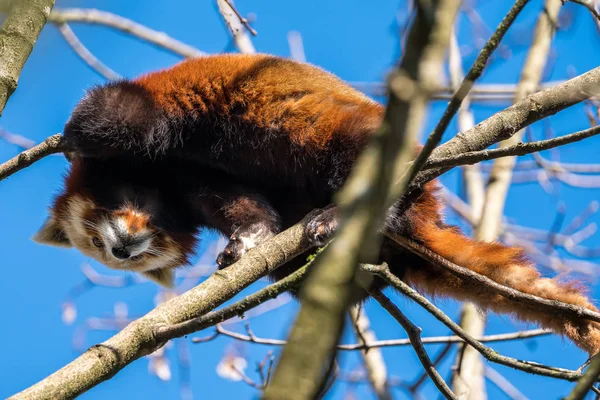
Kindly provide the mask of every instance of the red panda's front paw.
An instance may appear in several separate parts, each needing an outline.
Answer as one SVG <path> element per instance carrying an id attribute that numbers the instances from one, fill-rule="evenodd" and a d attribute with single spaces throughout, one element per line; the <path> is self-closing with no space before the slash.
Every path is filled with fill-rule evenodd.
<path id="1" fill-rule="evenodd" d="M 267 224 L 261 223 L 255 223 L 250 225 L 241 227 L 235 230 L 231 236 L 229 242 L 224 249 L 218 256 L 216 261 L 219 269 L 225 268 L 238 261 L 248 250 L 269 239 L 275 235 L 272 229 Z"/>
<path id="2" fill-rule="evenodd" d="M 334 206 L 330 206 L 324 209 L 316 211 L 316 212 L 308 217 L 309 219 L 305 228 L 305 233 L 309 241 L 315 246 L 322 246 L 328 243 L 332 238 L 338 227 L 337 208 Z"/>

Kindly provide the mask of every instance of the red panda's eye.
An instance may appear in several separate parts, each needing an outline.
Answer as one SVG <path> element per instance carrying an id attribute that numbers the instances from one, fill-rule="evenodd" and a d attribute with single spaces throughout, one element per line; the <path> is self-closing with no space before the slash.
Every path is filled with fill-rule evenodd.
<path id="1" fill-rule="evenodd" d="M 92 240 L 92 242 L 96 247 L 101 248 L 103 247 L 103 244 L 101 240 L 97 237 L 93 237 Z"/>
<path id="2" fill-rule="evenodd" d="M 142 258 L 142 254 L 137 254 L 139 255 L 132 256 L 130 259 L 133 261 L 137 261 L 141 259 Z"/>

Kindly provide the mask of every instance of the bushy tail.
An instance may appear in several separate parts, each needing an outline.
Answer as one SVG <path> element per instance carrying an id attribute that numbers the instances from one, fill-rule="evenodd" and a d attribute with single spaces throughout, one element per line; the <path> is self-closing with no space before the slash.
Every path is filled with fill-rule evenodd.
<path id="1" fill-rule="evenodd" d="M 521 249 L 508 247 L 497 243 L 476 242 L 464 236 L 455 228 L 441 228 L 430 224 L 417 228 L 416 236 L 428 248 L 449 261 L 485 276 L 498 283 L 525 293 L 548 299 L 584 307 L 593 311 L 598 311 L 585 295 L 581 286 L 571 282 L 560 282 L 556 279 L 543 278 L 530 262 L 525 257 Z M 578 346 L 589 353 L 594 354 L 600 351 L 600 324 L 584 319 L 565 317 L 531 305 L 516 302 L 490 291 L 484 287 L 461 279 L 437 267 L 427 268 L 407 268 L 404 280 L 414 287 L 433 296 L 445 296 L 475 303 L 483 309 L 513 315 L 520 320 L 537 323 L 569 338 Z"/>

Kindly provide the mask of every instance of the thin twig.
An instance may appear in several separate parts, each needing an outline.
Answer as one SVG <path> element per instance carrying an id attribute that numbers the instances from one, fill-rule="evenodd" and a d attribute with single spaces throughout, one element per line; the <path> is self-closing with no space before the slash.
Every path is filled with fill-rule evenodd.
<path id="1" fill-rule="evenodd" d="M 228 330 L 221 325 L 210 335 L 203 337 L 198 337 L 191 339 L 195 343 L 204 343 L 215 339 L 220 335 L 226 336 L 240 341 L 253 343 L 261 345 L 276 346 L 282 346 L 286 344 L 286 340 L 259 337 L 255 336 L 251 337 L 246 335 Z M 533 329 L 531 330 L 502 334 L 488 335 L 480 337 L 475 337 L 475 339 L 483 343 L 490 343 L 525 339 L 549 335 L 553 333 L 551 330 L 543 329 Z M 391 347 L 401 347 L 410 345 L 410 339 L 392 339 L 388 340 L 380 340 L 368 343 L 338 344 L 337 349 L 343 351 L 370 350 L 376 348 Z M 453 335 L 451 336 L 443 336 L 425 337 L 421 338 L 422 343 L 426 345 L 433 344 L 440 344 L 463 343 L 464 341 L 460 336 Z M 210 324 L 217 324 L 220 319 L 211 318 Z M 207 327 L 210 326 L 207 321 Z"/>
<path id="2" fill-rule="evenodd" d="M 574 381 L 580 378 L 582 374 L 576 371 L 542 365 L 537 363 L 523 361 L 502 355 L 478 341 L 468 334 L 438 308 L 423 296 L 403 282 L 390 272 L 386 265 L 380 266 L 368 265 L 364 264 L 361 268 L 368 272 L 374 273 L 381 277 L 395 288 L 421 306 L 441 322 L 452 330 L 454 333 L 462 338 L 470 345 L 480 352 L 484 357 L 490 361 L 504 365 L 530 373 L 570 381 Z"/>
<path id="3" fill-rule="evenodd" d="M 412 346 L 425 370 L 442 395 L 447 399 L 458 399 L 440 375 L 431 361 L 425 349 L 421 340 L 421 329 L 414 324 L 401 312 L 399 308 L 392 303 L 384 294 L 379 291 L 369 290 L 369 294 L 404 328 L 408 335 Z"/>
<path id="4" fill-rule="evenodd" d="M 82 60 L 93 70 L 108 80 L 118 80 L 123 77 L 104 64 L 88 50 L 82 42 L 78 38 L 67 23 L 62 23 L 57 25 L 59 31 L 69 45 Z"/>
<path id="5" fill-rule="evenodd" d="M 163 32 L 157 31 L 118 15 L 108 12 L 102 11 L 95 9 L 73 8 L 66 8 L 60 9 L 58 8 L 53 10 L 48 19 L 51 23 L 60 24 L 74 22 L 102 25 L 122 31 L 140 39 L 184 57 L 198 57 L 206 55 L 206 53 L 173 38 Z"/>
<path id="6" fill-rule="evenodd" d="M 224 0 L 235 14 L 246 29 L 254 36 L 258 35 L 257 34 L 256 30 L 253 29 L 249 24 L 248 20 L 240 14 L 236 8 L 230 0 Z"/>
<path id="7" fill-rule="evenodd" d="M 233 37 L 237 49 L 242 53 L 251 54 L 256 52 L 253 44 L 244 27 L 244 24 L 236 10 L 233 6 L 231 0 L 217 0 L 218 9 L 226 24 L 228 29 Z"/>
<path id="8" fill-rule="evenodd" d="M 485 375 L 487 379 L 503 392 L 512 400 L 528 400 L 528 398 L 521 393 L 511 382 L 496 370 L 486 365 L 485 370 Z"/>
<path id="9" fill-rule="evenodd" d="M 350 307 L 349 314 L 359 342 L 367 346 L 361 353 L 362 359 L 370 381 L 378 400 L 393 400 L 387 382 L 387 367 L 381 350 L 376 348 L 372 348 L 369 344 L 377 341 L 374 331 L 370 327 L 370 323 L 369 319 L 361 305 Z"/>
<path id="10" fill-rule="evenodd" d="M 563 2 L 568 1 L 577 4 L 581 5 L 588 9 L 588 11 L 598 20 L 596 21 L 600 21 L 600 14 L 596 8 L 594 2 L 590 0 L 562 0 Z"/>

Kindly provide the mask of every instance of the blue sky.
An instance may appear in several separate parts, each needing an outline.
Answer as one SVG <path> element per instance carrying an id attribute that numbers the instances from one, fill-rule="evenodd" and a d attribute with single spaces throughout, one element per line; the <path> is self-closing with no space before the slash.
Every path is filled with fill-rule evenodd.
<path id="1" fill-rule="evenodd" d="M 3 273 L 0 282 L 0 311 L 5 321 L 0 333 L 3 348 L 0 360 L 0 398 L 6 397 L 33 384 L 75 358 L 82 351 L 72 345 L 84 325 L 98 321 L 90 318 L 114 316 L 115 304 L 127 303 L 129 316 L 142 315 L 153 307 L 157 288 L 148 282 L 119 289 L 96 287 L 76 299 L 77 318 L 70 326 L 61 321 L 61 305 L 72 289 L 85 280 L 80 265 L 90 261 L 73 250 L 56 249 L 34 244 L 29 238 L 43 222 L 52 196 L 57 193 L 67 163 L 63 157 L 52 156 L 0 183 L 0 237 Z M 380 81 L 399 54 L 397 17 L 406 16 L 406 6 L 402 1 L 310 0 L 299 2 L 273 2 L 265 0 L 237 0 L 240 12 L 256 14 L 255 28 L 260 34 L 253 40 L 257 51 L 288 56 L 287 32 L 294 30 L 302 34 L 307 60 L 351 81 Z M 46 26 L 19 80 L 19 86 L 0 119 L 1 128 L 37 141 L 61 131 L 66 119 L 86 88 L 105 81 L 83 64 L 66 44 L 54 26 Z M 210 53 L 232 50 L 230 39 L 212 1 L 181 1 L 58 0 L 56 6 L 98 8 L 125 16 Z M 194 398 L 255 398 L 258 392 L 244 383 L 225 380 L 216 374 L 216 365 L 232 344 L 248 358 L 247 374 L 256 379 L 253 365 L 262 359 L 271 347 L 242 344 L 221 337 L 206 344 L 189 344 L 191 355 L 190 379 Z M 71 25 L 84 44 L 100 59 L 123 76 L 130 77 L 177 63 L 178 57 L 101 26 Z M 567 222 L 600 196 L 600 189 L 583 190 L 558 184 L 549 196 L 536 182 L 511 187 L 505 213 L 509 219 L 523 225 L 548 230 L 561 202 L 567 203 Z M 569 3 L 566 7 L 574 19 L 570 26 L 558 32 L 546 79 L 565 79 L 600 65 L 599 34 L 585 10 Z M 179 398 L 180 371 L 177 367 L 177 347 L 166 350 L 173 377 L 167 383 L 148 373 L 148 359 L 138 360 L 112 379 L 84 394 L 82 399 L 127 398 Z M 516 83 L 541 1 L 532 1 L 504 41 L 511 47 L 510 57 L 498 57 L 480 81 L 490 83 Z M 498 344 L 493 347 L 505 354 L 576 370 L 587 356 L 570 344 L 554 336 L 513 343 Z M 554 399 L 567 393 L 572 384 L 534 376 L 492 365 L 530 399 Z M 292 301 L 274 311 L 251 319 L 251 327 L 257 336 L 283 339 L 298 307 Z M 411 347 L 385 349 L 384 354 L 390 374 L 411 381 L 423 372 Z M 419 310 L 414 304 L 390 292 L 395 301 L 423 330 L 424 336 L 445 335 L 450 331 Z M 378 306 L 369 301 L 366 307 L 379 339 L 406 337 L 401 328 Z M 599 137 L 569 146 L 560 151 L 561 160 L 573 162 L 598 162 Z M 590 126 L 580 106 L 550 118 L 555 134 L 565 134 Z M 513 2 L 507 1 L 481 2 L 477 9 L 488 26 L 494 28 Z M 466 53 L 464 68 L 468 68 L 476 55 L 468 50 L 474 35 L 463 14 L 458 38 Z M 506 317 L 490 317 L 486 333 L 508 332 L 526 327 Z M 111 336 L 115 332 L 90 330 L 84 338 L 84 349 Z M 499 109 L 500 105 L 479 105 L 474 108 L 476 120 L 482 120 Z M 0 160 L 6 160 L 20 152 L 17 146 L 0 141 Z M 358 354 L 342 354 L 343 369 L 350 372 L 358 366 Z M 430 130 L 443 109 L 443 102 L 433 104 L 426 128 Z M 452 300 L 438 302 L 451 317 L 458 317 L 459 307 Z M 337 383 L 328 398 L 343 399 L 349 386 Z M 458 188 L 459 174 L 449 173 L 442 181 L 452 189 Z M 422 389 L 423 398 L 436 398 L 436 390 L 429 381 Z M 355 398 L 371 398 L 367 385 L 359 385 Z M 448 376 L 454 355 L 439 366 L 443 376 Z M 122 276 L 96 263 L 91 263 L 98 272 L 112 276 Z M 492 385 L 488 385 L 490 399 L 506 398 Z M 542 138 L 544 124 L 535 125 L 532 132 L 535 138 Z M 591 247 L 600 245 L 599 237 L 592 237 L 583 243 Z M 227 328 L 244 333 L 243 324 L 234 324 Z M 430 355 L 435 355 L 441 347 L 429 345 Z M 406 398 L 401 390 L 393 390 L 398 399 Z M 599 293 L 595 285 L 591 292 L 596 299 Z M 446 135 L 456 133 L 453 124 Z M 343 340 L 355 341 L 348 333 Z M 459 222 L 449 213 L 450 222 Z M 600 222 L 595 215 L 591 221 Z"/>

